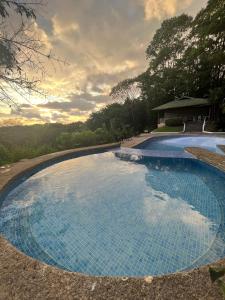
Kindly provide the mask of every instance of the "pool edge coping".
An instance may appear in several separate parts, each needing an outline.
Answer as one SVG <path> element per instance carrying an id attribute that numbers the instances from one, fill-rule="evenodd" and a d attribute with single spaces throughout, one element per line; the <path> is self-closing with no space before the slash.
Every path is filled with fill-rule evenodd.
<path id="1" fill-rule="evenodd" d="M 0 299 L 35 299 L 37 294 L 40 299 L 51 299 L 57 294 L 62 296 L 54 299 L 133 299 L 142 298 L 153 299 L 160 296 L 160 299 L 191 299 L 199 299 L 207 293 L 209 297 L 204 299 L 220 299 L 221 295 L 217 287 L 212 284 L 209 277 L 208 266 L 204 266 L 190 271 L 185 271 L 167 275 L 152 277 L 121 277 L 91 276 L 79 273 L 68 272 L 45 264 L 26 255 L 10 244 L 7 240 L 0 236 Z M 10 168 L 0 168 L 0 191 L 14 181 L 25 172 L 28 172 L 46 162 L 54 162 L 55 159 L 62 159 L 68 157 L 72 154 L 83 153 L 98 151 L 106 151 L 120 146 L 119 143 L 74 149 L 50 154 L 28 160 L 23 160 L 10 166 Z M 211 265 L 218 266 L 225 264 L 225 258 Z M 208 290 L 204 291 L 208 285 Z M 51 282 L 55 282 L 53 286 Z M 198 297 L 193 297 L 194 294 Z M 143 141 L 136 145 L 141 144 Z"/>

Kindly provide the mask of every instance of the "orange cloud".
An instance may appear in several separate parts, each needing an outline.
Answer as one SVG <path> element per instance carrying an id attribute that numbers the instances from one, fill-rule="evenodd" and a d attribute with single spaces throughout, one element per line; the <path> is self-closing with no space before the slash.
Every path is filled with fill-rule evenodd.
<path id="1" fill-rule="evenodd" d="M 146 69 L 147 65 L 145 57 L 145 50 L 156 30 L 159 26 L 162 19 L 184 12 L 194 14 L 205 4 L 207 0 L 124 0 L 120 1 L 76 0 L 56 0 L 47 2 L 46 13 L 33 24 L 32 31 L 43 43 L 45 53 L 50 52 L 57 57 L 68 62 L 66 65 L 49 60 L 41 59 L 45 70 L 43 77 L 34 70 L 29 70 L 28 74 L 31 78 L 44 79 L 37 89 L 46 91 L 46 98 L 39 95 L 25 95 L 27 99 L 12 92 L 12 97 L 20 104 L 28 104 L 27 108 L 23 106 L 20 114 L 16 112 L 12 113 L 9 109 L 0 107 L 0 125 L 18 123 L 27 124 L 49 122 L 60 122 L 65 123 L 87 119 L 90 113 L 99 109 L 112 101 L 108 96 L 112 86 L 125 79 L 135 77 Z M 33 104 L 29 108 L 29 103 Z"/>
<path id="2" fill-rule="evenodd" d="M 165 17 L 171 17 L 175 15 L 180 9 L 184 9 L 191 5 L 193 1 L 194 0 L 144 0 L 145 14 L 146 20 L 155 19 L 161 20 Z"/>

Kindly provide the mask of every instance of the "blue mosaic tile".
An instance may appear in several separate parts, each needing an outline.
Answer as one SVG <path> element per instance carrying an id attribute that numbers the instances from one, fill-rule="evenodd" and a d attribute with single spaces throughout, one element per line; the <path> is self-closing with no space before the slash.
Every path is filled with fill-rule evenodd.
<path id="1" fill-rule="evenodd" d="M 210 136 L 202 135 L 198 136 L 194 135 L 171 135 L 169 136 L 163 136 L 159 137 L 159 136 L 151 138 L 136 146 L 135 148 L 140 149 L 149 150 L 158 153 L 164 152 L 165 156 L 167 152 L 184 152 L 184 148 L 189 147 L 200 147 L 204 149 L 224 155 L 224 152 L 216 145 L 225 145 L 225 139 L 222 137 Z"/>
<path id="2" fill-rule="evenodd" d="M 141 155 L 137 157 L 130 153 L 122 153 L 105 153 L 78 158 L 56 164 L 40 171 L 29 178 L 13 189 L 4 200 L 0 209 L 0 233 L 26 254 L 49 264 L 67 270 L 96 275 L 111 275 L 132 276 L 155 275 L 165 274 L 195 267 L 217 260 L 225 255 L 225 200 L 224 174 L 194 159 L 186 157 L 156 157 Z"/>

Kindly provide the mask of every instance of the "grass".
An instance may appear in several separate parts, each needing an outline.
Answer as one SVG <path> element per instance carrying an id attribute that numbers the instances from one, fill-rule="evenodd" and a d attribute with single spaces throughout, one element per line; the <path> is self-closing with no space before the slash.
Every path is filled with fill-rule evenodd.
<path id="1" fill-rule="evenodd" d="M 182 132 L 183 130 L 183 126 L 175 127 L 169 127 L 165 126 L 165 127 L 158 128 L 153 131 L 154 132 L 158 132 L 158 133 L 162 132 L 160 133 L 167 132 Z"/>

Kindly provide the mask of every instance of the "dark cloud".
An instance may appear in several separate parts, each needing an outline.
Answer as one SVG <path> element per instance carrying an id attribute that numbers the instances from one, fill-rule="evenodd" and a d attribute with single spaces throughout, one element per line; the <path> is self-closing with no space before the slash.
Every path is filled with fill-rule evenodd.
<path id="1" fill-rule="evenodd" d="M 31 106 L 29 104 L 25 104 L 20 107 L 22 109 L 17 113 L 20 115 L 25 118 L 30 119 L 40 119 L 41 121 L 42 117 L 38 109 L 38 108 Z M 12 112 L 12 114 L 15 114 L 15 112 Z"/>
<path id="2" fill-rule="evenodd" d="M 84 93 L 80 95 L 73 94 L 68 98 L 74 103 L 80 103 L 80 106 L 82 106 L 82 102 L 86 103 L 86 102 L 90 104 L 90 103 L 95 106 L 91 108 L 93 108 L 97 105 L 95 104 L 108 103 L 112 100 L 111 99 L 109 96 L 103 95 L 100 94 L 100 95 L 95 96 L 89 93 Z M 96 91 L 97 87 L 96 87 L 92 89 L 92 91 Z M 78 109 L 82 110 L 81 108 Z M 101 90 L 100 88 L 99 90 Z"/>
<path id="3" fill-rule="evenodd" d="M 46 86 L 51 99 L 60 99 L 62 102 L 57 101 L 40 104 L 35 108 L 27 104 L 22 105 L 22 116 L 27 119 L 36 118 L 41 120 L 67 122 L 71 116 L 86 119 L 90 112 L 94 111 L 103 105 L 109 103 L 113 100 L 107 95 L 112 87 L 124 79 L 134 77 L 145 70 L 148 63 L 145 57 L 145 51 L 156 30 L 165 17 L 183 13 L 195 14 L 206 4 L 207 0 L 81 0 L 56 0 L 47 2 L 47 6 L 41 17 L 37 19 L 38 28 L 41 32 L 41 38 L 51 47 L 55 55 L 68 61 L 69 65 L 56 70 L 52 75 L 46 78 Z M 50 72 L 52 66 L 48 64 L 46 69 Z"/>
<path id="4" fill-rule="evenodd" d="M 24 109 L 28 108 L 31 108 L 32 107 L 31 104 L 25 103 L 21 104 L 20 107 L 21 109 L 26 108 Z"/>
<path id="5" fill-rule="evenodd" d="M 70 111 L 74 109 L 78 109 L 84 111 L 88 111 L 94 108 L 95 106 L 95 105 L 85 100 L 79 99 L 76 103 L 72 102 L 50 102 L 46 104 L 43 104 L 37 105 L 41 108 L 47 108 L 51 110 L 68 111 Z"/>
<path id="6" fill-rule="evenodd" d="M 49 102 L 45 104 L 39 104 L 38 107 L 43 108 L 47 108 L 53 110 L 57 110 L 66 112 L 74 110 L 78 110 L 84 112 L 90 111 L 94 109 L 96 107 L 96 103 L 98 102 L 102 103 L 103 101 L 100 96 L 95 97 L 89 94 L 84 93 L 86 94 L 79 95 L 75 94 L 72 94 L 66 99 L 70 101 L 64 102 Z"/>

